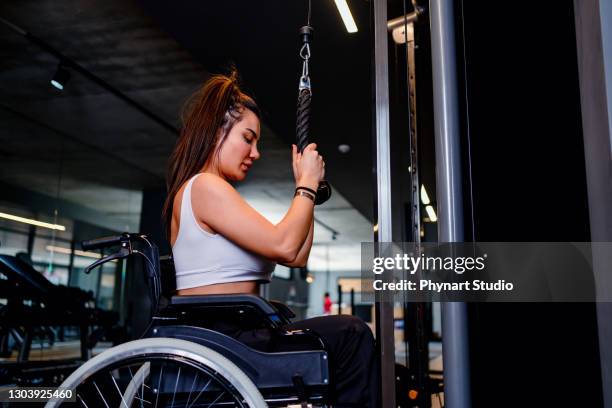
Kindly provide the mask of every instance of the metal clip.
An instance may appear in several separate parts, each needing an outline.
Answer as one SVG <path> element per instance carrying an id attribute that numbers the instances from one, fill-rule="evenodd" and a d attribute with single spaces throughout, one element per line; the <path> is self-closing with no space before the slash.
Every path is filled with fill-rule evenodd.
<path id="1" fill-rule="evenodd" d="M 300 79 L 299 86 L 299 90 L 301 91 L 305 89 L 311 90 L 310 78 L 307 76 L 301 76 Z"/>
<path id="2" fill-rule="evenodd" d="M 310 51 L 309 43 L 304 43 L 301 49 L 300 48 L 300 53 L 299 53 L 301 58 L 307 61 L 311 56 Z"/>
<path id="3" fill-rule="evenodd" d="M 310 80 L 309 75 L 308 59 L 306 58 L 305 57 L 303 64 L 302 76 L 300 77 L 299 88 L 300 91 L 304 89 L 306 89 L 310 90 L 311 88 Z"/>
<path id="4" fill-rule="evenodd" d="M 310 90 L 311 88 L 310 80 L 309 75 L 309 68 L 308 64 L 311 56 L 309 43 L 308 40 L 307 36 L 300 50 L 299 55 L 303 60 L 302 75 L 299 82 L 299 91 L 306 89 Z M 310 35 L 313 29 L 309 28 L 310 31 L 306 31 Z"/>

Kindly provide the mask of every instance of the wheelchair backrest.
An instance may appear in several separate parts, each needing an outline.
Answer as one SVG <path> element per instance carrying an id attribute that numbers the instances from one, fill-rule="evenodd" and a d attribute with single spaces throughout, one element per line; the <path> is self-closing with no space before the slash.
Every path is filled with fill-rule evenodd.
<path id="1" fill-rule="evenodd" d="M 161 293 L 163 298 L 167 299 L 171 299 L 176 293 L 176 274 L 175 270 L 174 261 L 172 255 L 166 255 L 160 257 L 160 271 Z"/>

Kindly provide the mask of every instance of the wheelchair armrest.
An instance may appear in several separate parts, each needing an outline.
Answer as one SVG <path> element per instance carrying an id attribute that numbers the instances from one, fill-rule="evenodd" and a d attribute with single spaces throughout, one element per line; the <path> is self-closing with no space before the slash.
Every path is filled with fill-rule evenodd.
<path id="1" fill-rule="evenodd" d="M 269 318 L 272 323 L 279 324 L 287 324 L 289 322 L 285 315 L 279 311 L 267 301 L 259 296 L 248 294 L 217 294 L 213 295 L 195 295 L 173 296 L 171 300 L 171 305 L 175 306 L 252 306 L 259 310 Z"/>

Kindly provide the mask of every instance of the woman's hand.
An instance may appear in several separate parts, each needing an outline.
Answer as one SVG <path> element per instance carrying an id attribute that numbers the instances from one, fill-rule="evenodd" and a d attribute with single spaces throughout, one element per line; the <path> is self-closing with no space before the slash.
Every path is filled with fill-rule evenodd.
<path id="1" fill-rule="evenodd" d="M 322 157 L 316 149 L 316 143 L 311 143 L 304 149 L 302 153 L 299 153 L 296 145 L 292 145 L 292 149 L 293 169 L 295 181 L 297 186 L 309 187 L 315 190 L 318 188 L 319 181 L 324 180 L 325 170 L 325 164 Z"/>

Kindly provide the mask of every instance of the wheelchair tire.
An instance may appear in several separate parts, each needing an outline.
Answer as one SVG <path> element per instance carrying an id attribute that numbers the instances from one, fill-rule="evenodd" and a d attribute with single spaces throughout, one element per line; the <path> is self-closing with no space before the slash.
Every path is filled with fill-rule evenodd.
<path id="1" fill-rule="evenodd" d="M 73 390 L 77 405 L 85 407 L 118 407 L 127 408 L 145 406 L 170 406 L 175 407 L 224 406 L 258 408 L 267 406 L 262 396 L 250 379 L 232 362 L 220 354 L 204 346 L 183 340 L 170 338 L 148 338 L 125 343 L 107 350 L 87 361 L 69 376 L 61 385 L 62 389 Z M 65 400 L 58 399 L 47 402 L 46 408 L 59 407 L 65 404 L 73 405 Z M 186 400 L 187 388 L 191 388 Z"/>

